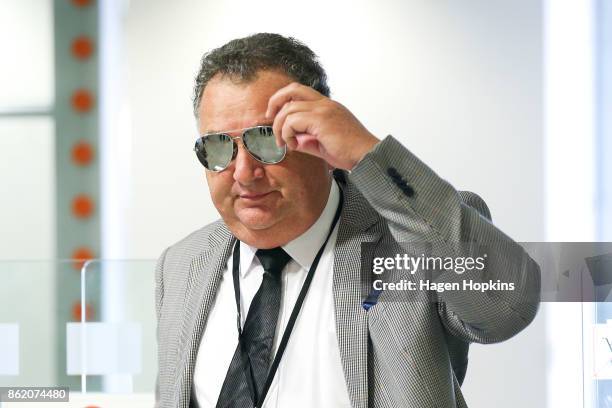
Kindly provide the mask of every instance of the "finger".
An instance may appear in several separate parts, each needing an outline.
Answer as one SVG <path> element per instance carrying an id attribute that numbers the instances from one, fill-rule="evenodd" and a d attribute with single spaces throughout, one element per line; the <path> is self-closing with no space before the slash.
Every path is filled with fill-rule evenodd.
<path id="1" fill-rule="evenodd" d="M 309 134 L 301 133 L 303 134 L 295 134 L 295 139 L 297 143 L 296 150 L 305 153 L 313 155 L 319 157 L 324 158 L 324 150 L 318 140 L 316 136 Z"/>
<path id="2" fill-rule="evenodd" d="M 277 112 L 281 109 L 283 105 L 290 101 L 309 100 L 315 100 L 325 97 L 312 88 L 295 82 L 294 82 L 277 91 L 269 100 L 265 118 L 271 118 L 275 116 Z"/>
<path id="3" fill-rule="evenodd" d="M 301 112 L 293 113 L 287 116 L 283 124 L 281 134 L 283 140 L 287 145 L 289 149 L 294 150 L 298 149 L 298 142 L 296 139 L 296 135 L 301 135 L 310 133 L 310 126 L 312 122 L 312 116 L 311 112 Z"/>
<path id="4" fill-rule="evenodd" d="M 288 149 L 293 150 L 297 147 L 297 142 L 295 139 L 295 133 L 302 133 L 295 130 L 293 126 L 298 126 L 298 119 L 299 113 L 295 113 L 284 120 L 281 130 L 280 135 L 282 144 L 284 145 L 286 144 Z"/>
<path id="5" fill-rule="evenodd" d="M 306 101 L 290 101 L 285 103 L 281 109 L 276 115 L 274 119 L 273 126 L 273 132 L 276 138 L 277 145 L 281 148 L 284 144 L 282 137 L 282 133 L 283 125 L 287 116 L 294 113 L 300 112 L 311 111 L 314 109 L 316 102 Z"/>
<path id="6" fill-rule="evenodd" d="M 313 131 L 311 125 L 313 122 L 312 117 L 312 113 L 308 112 L 297 112 L 288 116 L 284 123 L 282 132 L 283 138 L 287 144 L 288 149 L 316 156 L 325 159 L 325 155 L 326 153 Z"/>

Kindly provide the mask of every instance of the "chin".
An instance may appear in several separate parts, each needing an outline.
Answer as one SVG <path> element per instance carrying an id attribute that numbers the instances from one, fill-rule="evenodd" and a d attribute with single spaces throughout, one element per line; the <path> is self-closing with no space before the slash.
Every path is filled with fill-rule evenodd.
<path id="1" fill-rule="evenodd" d="M 246 228 L 252 230 L 264 230 L 270 228 L 278 222 L 278 218 L 266 211 L 254 208 L 250 208 L 241 210 L 237 217 L 240 223 Z"/>

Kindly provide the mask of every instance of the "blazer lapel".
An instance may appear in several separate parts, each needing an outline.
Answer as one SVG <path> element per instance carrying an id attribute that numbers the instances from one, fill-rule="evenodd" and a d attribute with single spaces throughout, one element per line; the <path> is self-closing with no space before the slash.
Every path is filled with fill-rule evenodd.
<path id="1" fill-rule="evenodd" d="M 224 224 L 220 223 L 220 227 L 210 234 L 208 247 L 191 261 L 187 283 L 185 304 L 178 348 L 179 352 L 179 359 L 175 376 L 176 380 L 176 399 L 179 407 L 188 408 L 193 380 L 193 372 L 199 345 L 208 314 L 213 303 L 222 275 L 235 240 Z"/>
<path id="2" fill-rule="evenodd" d="M 367 231 L 378 219 L 378 215 L 351 183 L 345 185 L 339 184 L 343 188 L 344 204 L 334 251 L 334 264 L 333 287 L 337 335 L 345 378 L 352 406 L 356 408 L 366 408 L 368 404 L 368 329 L 367 312 L 362 306 L 365 295 L 360 272 L 361 242 L 377 242 L 382 234 L 377 230 Z"/>

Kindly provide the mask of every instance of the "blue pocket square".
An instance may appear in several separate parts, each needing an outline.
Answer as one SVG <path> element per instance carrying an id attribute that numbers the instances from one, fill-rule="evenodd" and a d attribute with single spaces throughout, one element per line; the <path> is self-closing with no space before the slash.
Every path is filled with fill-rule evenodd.
<path id="1" fill-rule="evenodd" d="M 381 290 L 373 289 L 368 295 L 362 304 L 362 307 L 367 311 L 372 307 L 376 305 L 378 301 L 380 295 L 383 291 Z"/>

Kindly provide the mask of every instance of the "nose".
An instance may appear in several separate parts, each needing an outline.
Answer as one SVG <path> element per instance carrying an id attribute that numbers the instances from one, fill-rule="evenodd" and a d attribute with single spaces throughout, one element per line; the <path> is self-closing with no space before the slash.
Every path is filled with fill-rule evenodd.
<path id="1" fill-rule="evenodd" d="M 263 178 L 264 175 L 263 164 L 254 159 L 246 150 L 242 143 L 238 143 L 238 151 L 235 159 L 233 176 L 234 180 L 242 185 L 251 185 L 259 179 Z"/>

